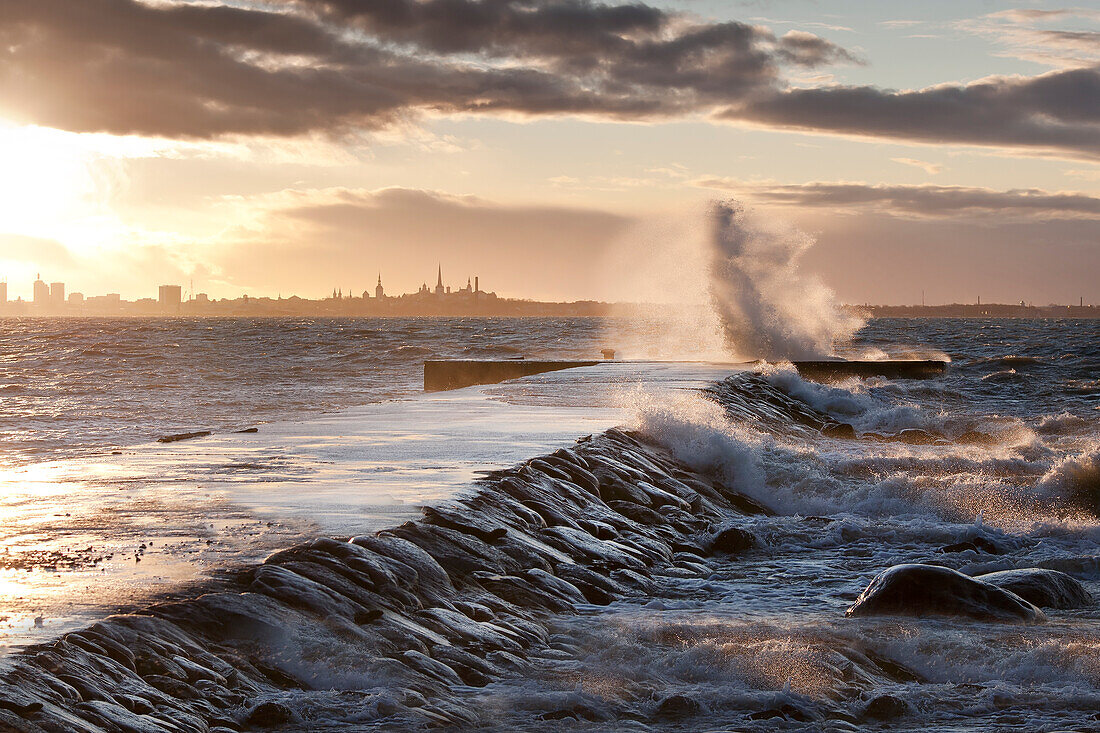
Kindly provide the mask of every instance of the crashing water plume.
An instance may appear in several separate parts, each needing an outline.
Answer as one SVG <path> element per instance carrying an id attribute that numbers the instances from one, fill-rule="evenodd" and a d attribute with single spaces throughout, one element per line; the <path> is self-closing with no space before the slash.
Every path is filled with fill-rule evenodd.
<path id="1" fill-rule="evenodd" d="M 799 271 L 800 259 L 814 242 L 812 237 L 790 228 L 766 227 L 734 200 L 713 202 L 710 213 L 710 296 L 721 323 L 728 350 L 742 358 L 778 361 L 821 358 L 834 355 L 834 344 L 849 339 L 863 324 L 862 319 L 844 310 L 830 289 L 816 277 Z"/>

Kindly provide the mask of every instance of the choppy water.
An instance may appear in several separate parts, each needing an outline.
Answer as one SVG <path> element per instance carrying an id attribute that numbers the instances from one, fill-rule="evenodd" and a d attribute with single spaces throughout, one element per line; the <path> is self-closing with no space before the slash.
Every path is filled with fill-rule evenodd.
<path id="1" fill-rule="evenodd" d="M 940 349 L 953 359 L 947 377 L 928 381 L 853 380 L 830 386 L 807 383 L 786 369 L 771 371 L 762 380 L 802 406 L 854 425 L 858 439 L 825 437 L 766 405 L 754 383 L 736 379 L 718 394 L 719 405 L 688 398 L 677 404 L 641 404 L 637 425 L 697 469 L 714 473 L 777 511 L 777 515 L 736 521 L 766 540 L 766 551 L 732 561 L 714 560 L 700 577 L 665 579 L 653 600 L 561 624 L 562 642 L 582 648 L 581 662 L 555 662 L 539 685 L 526 681 L 516 692 L 516 706 L 571 693 L 569 683 L 587 685 L 589 703 L 605 697 L 622 706 L 677 693 L 699 700 L 708 717 L 702 727 L 765 730 L 853 729 L 843 720 L 814 720 L 812 710 L 839 703 L 860 727 L 877 723 L 858 718 L 869 694 L 854 692 L 836 650 L 870 641 L 926 679 L 878 687 L 874 694 L 891 694 L 908 704 L 908 712 L 889 727 L 906 730 L 1097 730 L 1100 705 L 1100 603 L 1076 610 L 1048 610 L 1049 622 L 1027 628 L 955 619 L 847 619 L 843 613 L 874 575 L 895 564 L 918 562 L 945 565 L 970 574 L 1042 566 L 1072 574 L 1100 601 L 1100 325 L 1095 321 L 881 321 L 866 326 L 855 345 L 897 354 Z M 940 437 L 928 446 L 875 438 L 895 436 L 917 429 Z M 987 538 L 997 550 L 944 552 L 944 547 Z M 786 705 L 797 711 L 759 721 L 749 716 Z"/>
<path id="2" fill-rule="evenodd" d="M 1100 603 L 1074 610 L 1048 610 L 1048 622 L 1027 627 L 957 619 L 845 618 L 844 611 L 875 574 L 894 564 L 914 561 L 946 565 L 971 574 L 1018 567 L 1046 567 L 1070 573 L 1100 602 L 1100 321 L 878 320 L 866 325 L 849 349 L 899 355 L 943 352 L 953 361 L 946 377 L 925 381 L 854 380 L 827 386 L 805 382 L 790 370 L 769 369 L 754 381 L 735 377 L 706 398 L 692 393 L 655 400 L 636 394 L 633 425 L 686 463 L 773 508 L 775 516 L 729 517 L 763 541 L 762 549 L 736 559 L 709 557 L 700 572 L 668 572 L 648 596 L 553 621 L 550 649 L 533 657 L 527 671 L 459 694 L 489 729 L 848 730 L 877 724 L 859 717 L 870 695 L 890 694 L 907 705 L 891 730 L 1094 730 L 1100 725 Z M 600 320 L 436 321 L 3 322 L 4 448 L 19 457 L 83 451 L 185 429 L 228 427 L 407 394 L 419 388 L 419 361 L 434 356 L 588 356 L 608 339 Z M 299 712 L 304 730 L 353 730 L 372 724 L 351 689 L 366 689 L 361 669 L 333 669 L 332 678 L 343 692 L 289 691 L 281 699 Z M 853 682 L 840 651 L 869 645 L 914 671 L 923 681 L 894 680 L 869 690 Z M 790 417 L 800 409 L 853 425 L 855 438 L 825 436 Z M 700 706 L 694 716 L 665 720 L 652 718 L 653 703 L 672 694 L 686 694 Z M 942 551 L 979 537 L 996 550 Z M 565 720 L 547 719 L 563 709 L 595 711 Z M 775 389 L 780 407 L 761 397 Z"/>
<path id="3" fill-rule="evenodd" d="M 285 318 L 275 319 L 10 319 L 0 319 L 0 449 L 8 462 L 17 463 L 97 451 L 107 447 L 145 442 L 170 434 L 190 431 L 240 429 L 260 422 L 297 417 L 410 395 L 422 389 L 422 361 L 434 358 L 535 358 L 550 354 L 564 358 L 598 357 L 601 323 L 595 319 L 416 318 L 330 319 Z"/>

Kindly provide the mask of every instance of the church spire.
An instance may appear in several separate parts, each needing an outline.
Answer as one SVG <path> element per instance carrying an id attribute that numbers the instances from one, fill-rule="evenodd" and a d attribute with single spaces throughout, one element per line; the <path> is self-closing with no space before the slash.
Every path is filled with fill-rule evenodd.
<path id="1" fill-rule="evenodd" d="M 437 288 L 442 288 L 443 286 L 441 270 L 441 262 L 438 269 Z"/>

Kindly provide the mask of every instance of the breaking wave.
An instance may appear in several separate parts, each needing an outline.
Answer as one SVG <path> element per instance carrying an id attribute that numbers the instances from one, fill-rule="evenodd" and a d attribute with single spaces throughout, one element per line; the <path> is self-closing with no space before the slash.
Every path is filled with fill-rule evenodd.
<path id="1" fill-rule="evenodd" d="M 836 342 L 850 339 L 863 323 L 861 319 L 843 309 L 832 291 L 816 277 L 801 271 L 799 261 L 814 241 L 810 236 L 778 224 L 767 226 L 747 213 L 738 202 L 714 202 L 711 212 L 710 294 L 719 317 L 729 351 L 743 358 L 776 361 L 819 358 L 834 355 Z"/>

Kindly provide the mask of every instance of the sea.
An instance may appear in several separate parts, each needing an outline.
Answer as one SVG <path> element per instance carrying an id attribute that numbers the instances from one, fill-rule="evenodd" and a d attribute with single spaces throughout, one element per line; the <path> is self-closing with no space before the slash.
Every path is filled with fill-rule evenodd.
<path id="1" fill-rule="evenodd" d="M 713 476 L 772 510 L 770 514 L 729 517 L 729 522 L 754 534 L 761 549 L 739 557 L 709 557 L 702 572 L 661 575 L 648 593 L 552 620 L 546 653 L 534 654 L 523 672 L 455 693 L 471 711 L 470 727 L 492 730 L 862 730 L 888 725 L 862 716 L 872 695 L 891 698 L 890 730 L 1100 730 L 1100 320 L 952 319 L 875 319 L 838 347 L 839 354 L 939 355 L 951 361 L 944 376 L 925 380 L 854 378 L 827 384 L 805 381 L 788 365 L 730 366 L 731 376 L 750 370 L 753 378 L 716 381 L 713 389 L 629 396 L 623 423 L 692 469 Z M 73 319 L 0 319 L 0 470 L 110 455 L 178 432 L 233 431 L 416 398 L 421 390 L 422 362 L 432 358 L 594 359 L 604 347 L 640 361 L 660 352 L 666 326 L 598 318 L 244 319 Z M 898 563 L 935 563 L 972 575 L 1016 568 L 1049 568 L 1077 578 L 1096 601 L 1077 609 L 1046 609 L 1045 623 L 1024 625 L 940 617 L 845 617 L 845 611 L 876 574 Z M 320 690 L 289 690 L 279 699 L 293 711 L 299 730 L 361 730 L 393 724 L 377 706 L 367 716 L 348 690 L 386 685 L 364 673 L 342 677 L 336 669 Z M 909 671 L 868 690 L 846 671 L 840 650 L 871 646 Z M 854 437 L 815 432 L 762 396 L 774 389 L 792 404 L 854 427 Z M 684 715 L 653 717 L 652 706 L 672 695 L 682 696 Z"/>

